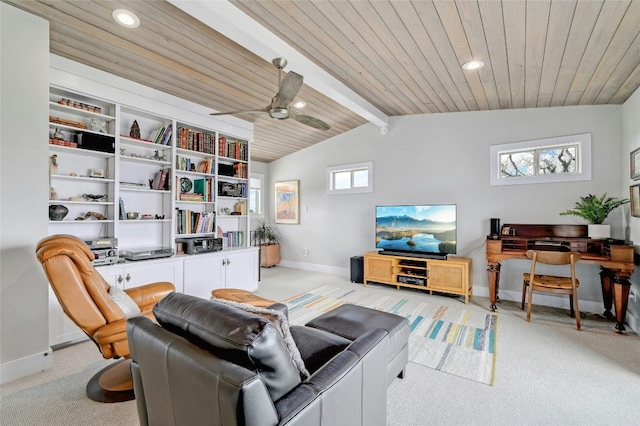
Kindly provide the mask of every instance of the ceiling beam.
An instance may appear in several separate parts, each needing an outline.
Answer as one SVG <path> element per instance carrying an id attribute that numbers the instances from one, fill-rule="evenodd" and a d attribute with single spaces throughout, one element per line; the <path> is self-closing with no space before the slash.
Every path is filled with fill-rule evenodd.
<path id="1" fill-rule="evenodd" d="M 226 0 L 207 1 L 195 0 L 167 0 L 172 4 L 255 54 L 269 62 L 278 57 L 286 58 L 288 62 L 297 73 L 304 75 L 304 83 L 349 109 L 385 131 L 389 124 L 389 117 L 341 82 L 316 65 L 278 37 Z"/>

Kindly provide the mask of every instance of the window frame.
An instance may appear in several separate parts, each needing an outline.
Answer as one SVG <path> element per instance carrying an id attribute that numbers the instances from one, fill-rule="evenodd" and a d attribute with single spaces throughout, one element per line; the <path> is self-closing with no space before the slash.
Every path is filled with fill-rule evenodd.
<path id="1" fill-rule="evenodd" d="M 511 143 L 490 146 L 490 182 L 491 186 L 563 182 L 582 181 L 591 180 L 592 176 L 591 163 L 591 133 L 571 135 Z M 564 146 L 577 146 L 578 150 L 576 168 L 578 171 L 574 173 L 563 173 L 541 174 L 536 174 L 532 176 L 502 177 L 500 170 L 500 156 L 505 153 L 538 150 L 545 148 L 558 148 Z M 534 164 L 535 169 L 538 169 L 538 164 Z"/>
<path id="2" fill-rule="evenodd" d="M 371 161 L 347 164 L 326 167 L 326 195 L 354 194 L 357 193 L 366 193 L 373 192 L 373 162 Z M 363 170 L 366 170 L 368 174 L 367 178 L 368 184 L 367 186 L 345 188 L 347 189 L 335 189 L 333 188 L 335 174 L 341 172 L 350 172 L 350 181 L 353 185 L 353 180 L 354 172 Z"/>
<path id="3" fill-rule="evenodd" d="M 248 200 L 249 208 L 249 213 L 252 218 L 264 218 L 265 207 L 264 175 L 260 173 L 250 173 L 249 180 L 249 196 Z M 251 195 L 250 193 L 252 188 L 251 185 L 251 179 L 258 179 L 260 182 L 260 194 L 259 199 L 260 197 L 259 203 L 262 208 L 260 212 L 256 213 L 251 212 Z"/>

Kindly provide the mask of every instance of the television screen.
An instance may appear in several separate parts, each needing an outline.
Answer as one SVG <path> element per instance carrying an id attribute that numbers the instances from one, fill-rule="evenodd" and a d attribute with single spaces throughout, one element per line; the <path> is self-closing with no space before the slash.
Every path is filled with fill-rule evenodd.
<path id="1" fill-rule="evenodd" d="M 456 254 L 456 204 L 433 204 L 431 205 L 392 205 L 376 207 L 376 248 L 390 253 L 397 252 L 401 254 L 433 254 L 437 255 Z"/>

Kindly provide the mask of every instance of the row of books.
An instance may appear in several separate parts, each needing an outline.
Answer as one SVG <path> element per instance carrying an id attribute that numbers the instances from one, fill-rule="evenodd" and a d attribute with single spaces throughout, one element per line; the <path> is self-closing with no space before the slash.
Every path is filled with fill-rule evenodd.
<path id="1" fill-rule="evenodd" d="M 152 142 L 157 144 L 168 145 L 172 134 L 172 125 L 170 124 L 167 126 L 162 126 L 156 130 L 152 139 Z"/>
<path id="2" fill-rule="evenodd" d="M 176 170 L 192 171 L 196 171 L 200 173 L 213 174 L 214 164 L 213 159 L 209 159 L 203 160 L 198 163 L 196 168 L 196 163 L 190 158 L 181 156 L 177 156 L 176 161 Z"/>
<path id="3" fill-rule="evenodd" d="M 220 136 L 218 142 L 218 155 L 224 157 L 236 159 L 244 161 L 248 161 L 249 149 L 248 142 L 235 140 L 233 141 L 227 141 L 226 136 Z"/>
<path id="4" fill-rule="evenodd" d="M 204 178 L 200 179 L 193 179 L 193 193 L 201 194 L 204 201 L 211 202 L 213 201 L 213 192 L 214 178 Z"/>
<path id="5" fill-rule="evenodd" d="M 156 190 L 169 190 L 169 181 L 168 176 L 170 172 L 170 169 L 161 169 L 155 173 L 152 181 L 151 182 L 151 189 Z"/>
<path id="6" fill-rule="evenodd" d="M 204 212 L 197 212 L 189 210 L 180 209 L 176 209 L 176 231 L 178 235 L 191 234 L 197 234 L 212 233 L 215 226 L 215 213 L 206 211 Z"/>
<path id="7" fill-rule="evenodd" d="M 177 148 L 185 149 L 211 154 L 215 154 L 215 133 L 211 132 L 200 132 L 181 126 L 178 128 L 177 139 Z"/>
<path id="8" fill-rule="evenodd" d="M 246 163 L 235 163 L 233 166 L 235 173 L 234 177 L 243 178 L 248 178 L 248 164 Z"/>
<path id="9" fill-rule="evenodd" d="M 245 235 L 243 231 L 230 231 L 223 233 L 223 241 L 226 241 L 226 247 L 240 247 L 244 246 L 245 242 Z"/>

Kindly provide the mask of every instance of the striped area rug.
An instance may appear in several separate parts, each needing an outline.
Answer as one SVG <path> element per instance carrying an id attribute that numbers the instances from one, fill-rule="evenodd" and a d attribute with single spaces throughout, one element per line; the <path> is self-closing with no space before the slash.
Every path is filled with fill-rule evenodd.
<path id="1" fill-rule="evenodd" d="M 406 317 L 410 321 L 411 329 L 409 344 L 409 361 L 437 370 L 493 386 L 495 376 L 497 315 L 467 310 L 449 306 L 441 306 L 410 298 L 390 296 L 365 289 L 344 289 L 327 286 L 322 286 L 307 292 L 293 297 L 282 302 L 288 304 L 290 323 L 296 325 L 302 325 L 314 318 L 343 304 L 350 303 L 392 313 Z"/>

